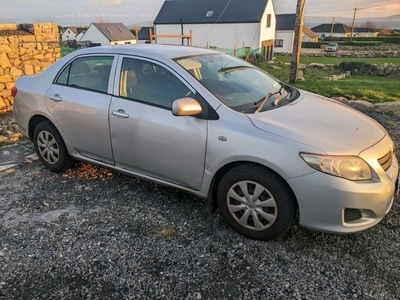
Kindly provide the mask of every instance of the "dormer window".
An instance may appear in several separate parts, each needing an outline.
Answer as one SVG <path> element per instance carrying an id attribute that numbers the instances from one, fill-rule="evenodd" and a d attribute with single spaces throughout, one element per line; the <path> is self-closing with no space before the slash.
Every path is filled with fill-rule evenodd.
<path id="1" fill-rule="evenodd" d="M 212 17 L 214 13 L 214 10 L 209 10 L 208 12 L 207 10 L 206 17 L 208 18 Z"/>

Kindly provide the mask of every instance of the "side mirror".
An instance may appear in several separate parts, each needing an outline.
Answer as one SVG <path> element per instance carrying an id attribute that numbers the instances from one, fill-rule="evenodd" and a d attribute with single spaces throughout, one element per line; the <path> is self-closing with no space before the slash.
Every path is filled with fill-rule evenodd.
<path id="1" fill-rule="evenodd" d="M 175 116 L 193 116 L 198 114 L 202 112 L 202 108 L 200 104 L 194 99 L 190 98 L 182 98 L 174 101 L 172 105 L 172 114 Z"/>

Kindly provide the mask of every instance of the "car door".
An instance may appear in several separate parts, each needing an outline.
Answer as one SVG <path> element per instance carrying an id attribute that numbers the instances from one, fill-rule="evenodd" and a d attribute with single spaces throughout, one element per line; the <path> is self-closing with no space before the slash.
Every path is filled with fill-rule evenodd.
<path id="1" fill-rule="evenodd" d="M 112 81 L 110 81 L 110 76 L 113 65 L 116 60 L 114 55 L 91 55 L 79 57 L 67 64 L 55 80 L 46 94 L 46 104 L 57 126 L 69 143 L 82 155 L 97 160 L 111 164 L 113 164 L 113 160 L 109 130 L 108 117 L 108 111 L 111 101 Z"/>
<path id="2" fill-rule="evenodd" d="M 116 166 L 138 173 L 194 189 L 200 189 L 203 177 L 205 159 L 207 128 L 207 120 L 190 116 L 178 117 L 173 115 L 171 109 L 174 100 L 188 96 L 194 97 L 193 90 L 183 83 L 180 77 L 167 67 L 147 60 L 125 57 L 120 60 L 115 84 L 120 88 L 115 88 L 113 93 L 119 96 L 113 96 L 110 108 L 110 128 L 112 147 Z"/>

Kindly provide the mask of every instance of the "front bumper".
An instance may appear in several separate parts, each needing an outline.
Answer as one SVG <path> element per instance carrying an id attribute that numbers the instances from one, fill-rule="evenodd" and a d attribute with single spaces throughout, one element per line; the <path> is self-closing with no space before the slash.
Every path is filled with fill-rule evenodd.
<path id="1" fill-rule="evenodd" d="M 367 229 L 375 225 L 381 221 L 389 211 L 393 203 L 398 175 L 399 171 L 398 162 L 393 151 L 393 143 L 387 135 L 384 139 L 374 146 L 362 152 L 359 156 L 369 164 L 376 174 L 373 180 L 356 182 L 332 176 L 319 172 L 288 180 L 289 185 L 291 186 L 297 198 L 300 214 L 300 225 L 314 230 L 332 233 L 353 233 Z M 392 152 L 392 160 L 390 166 L 385 171 L 377 160 L 389 152 Z"/>

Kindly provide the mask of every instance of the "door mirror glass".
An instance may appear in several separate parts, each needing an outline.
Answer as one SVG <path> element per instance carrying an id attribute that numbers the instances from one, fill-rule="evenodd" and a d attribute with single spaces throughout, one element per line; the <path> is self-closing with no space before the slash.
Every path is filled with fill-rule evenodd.
<path id="1" fill-rule="evenodd" d="M 180 98 L 182 99 L 175 100 L 172 105 L 172 111 L 173 115 L 178 116 L 193 116 L 201 113 L 202 112 L 202 108 L 200 104 L 194 99 L 190 98 Z"/>

